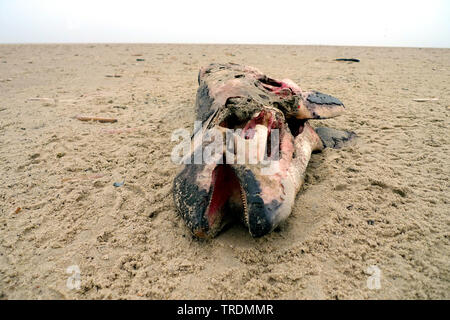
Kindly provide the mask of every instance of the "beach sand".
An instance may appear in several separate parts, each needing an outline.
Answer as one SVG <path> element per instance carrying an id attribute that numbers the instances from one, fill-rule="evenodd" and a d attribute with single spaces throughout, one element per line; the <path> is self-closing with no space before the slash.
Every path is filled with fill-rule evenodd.
<path id="1" fill-rule="evenodd" d="M 300 46 L 87 44 L 83 45 L 0 45 L 0 297 L 4 299 L 210 299 L 437 299 L 450 298 L 449 196 L 450 154 L 450 49 L 442 49 Z M 178 142 L 170 140 L 173 129 L 182 128 L 193 129 L 198 69 L 212 62 L 232 62 L 250 65 L 275 78 L 291 78 L 304 89 L 314 89 L 337 97 L 346 104 L 347 114 L 330 120 L 320 120 L 320 125 L 355 131 L 359 137 L 356 144 L 339 150 L 329 150 L 313 155 L 307 171 L 306 182 L 297 196 L 292 214 L 277 231 L 254 240 L 241 224 L 232 226 L 210 241 L 196 241 L 176 213 L 171 192 L 172 182 L 180 167 L 170 161 L 171 150 Z M 79 266 L 81 284 L 78 290 L 67 287 L 69 266 Z M 82 122 L 76 119 L 77 114 L 118 119 L 115 123 Z M 370 270 L 379 270 L 380 288 L 369 285 L 376 275 Z M 335 58 L 359 58 L 359 63 L 336 62 Z M 437 98 L 437 101 L 415 102 L 415 98 Z M 116 188 L 115 182 L 125 182 Z"/>

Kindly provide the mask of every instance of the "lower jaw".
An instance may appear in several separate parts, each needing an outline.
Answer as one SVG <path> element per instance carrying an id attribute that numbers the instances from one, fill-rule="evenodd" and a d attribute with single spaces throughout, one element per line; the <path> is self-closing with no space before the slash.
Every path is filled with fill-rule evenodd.
<path id="1" fill-rule="evenodd" d="M 235 173 L 233 168 L 230 165 L 222 164 L 215 167 L 212 175 L 213 181 L 213 187 L 211 199 L 206 211 L 206 217 L 208 221 L 209 229 L 208 234 L 215 235 L 227 224 L 239 217 L 244 216 L 244 221 L 247 221 L 247 206 L 246 202 L 245 191 Z"/>

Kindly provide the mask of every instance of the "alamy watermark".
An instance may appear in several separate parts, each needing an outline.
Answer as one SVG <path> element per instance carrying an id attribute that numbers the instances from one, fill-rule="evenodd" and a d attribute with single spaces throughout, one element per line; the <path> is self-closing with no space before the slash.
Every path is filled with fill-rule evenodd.
<path id="1" fill-rule="evenodd" d="M 203 128 L 201 121 L 196 121 L 194 125 L 195 134 L 192 140 L 192 134 L 187 130 L 182 128 L 175 130 L 172 134 L 171 141 L 180 142 L 172 149 L 171 160 L 177 164 L 240 164 L 261 165 L 261 173 L 267 175 L 274 174 L 279 172 L 280 149 L 280 134 L 277 128 L 271 129 L 263 125 L 256 124 L 255 127 L 246 129 L 232 129 L 221 127 L 214 127 L 210 129 Z"/>
<path id="2" fill-rule="evenodd" d="M 367 288 L 371 290 L 376 290 L 381 289 L 381 270 L 375 265 L 370 265 L 366 270 L 367 273 L 371 275 L 367 280 Z"/>
<path id="3" fill-rule="evenodd" d="M 67 266 L 66 273 L 68 274 L 72 274 L 67 278 L 66 283 L 66 287 L 71 290 L 76 290 L 80 289 L 81 285 L 81 274 L 80 269 L 78 265 L 72 265 L 68 267 Z"/>

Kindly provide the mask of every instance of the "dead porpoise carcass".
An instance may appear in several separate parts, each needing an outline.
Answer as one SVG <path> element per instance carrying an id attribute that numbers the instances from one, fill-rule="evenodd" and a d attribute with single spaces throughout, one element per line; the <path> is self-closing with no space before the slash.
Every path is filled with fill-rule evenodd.
<path id="1" fill-rule="evenodd" d="M 231 63 L 227 64 L 213 64 L 200 70 L 198 79 L 199 83 L 196 102 L 196 118 L 203 124 L 192 136 L 191 153 L 186 157 L 188 161 L 174 179 L 173 190 L 174 202 L 179 213 L 192 233 L 199 238 L 212 238 L 229 222 L 238 219 L 244 223 L 253 237 L 260 237 L 270 232 L 290 215 L 297 194 L 303 182 L 307 166 L 312 152 L 322 150 L 327 147 L 338 148 L 356 136 L 353 132 L 341 131 L 325 127 L 315 129 L 308 123 L 308 119 L 324 119 L 338 116 L 345 111 L 344 105 L 336 98 L 316 91 L 306 92 L 289 79 L 277 80 L 268 77 L 255 68 Z M 210 132 L 214 130 L 224 137 L 213 161 L 197 163 L 194 158 L 208 145 L 204 141 L 212 141 Z M 242 155 L 238 156 L 236 150 L 244 150 Z M 250 155 L 251 148 L 256 152 Z"/>

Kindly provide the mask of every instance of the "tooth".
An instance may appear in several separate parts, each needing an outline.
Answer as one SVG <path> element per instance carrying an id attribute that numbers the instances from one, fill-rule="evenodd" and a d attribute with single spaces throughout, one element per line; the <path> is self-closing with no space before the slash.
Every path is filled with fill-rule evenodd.
<path id="1" fill-rule="evenodd" d="M 244 222 L 246 225 L 247 227 L 249 224 L 248 211 L 247 207 L 247 203 L 245 195 L 245 191 L 241 184 L 240 187 L 240 193 L 243 206 L 244 210 L 243 211 Z"/>

